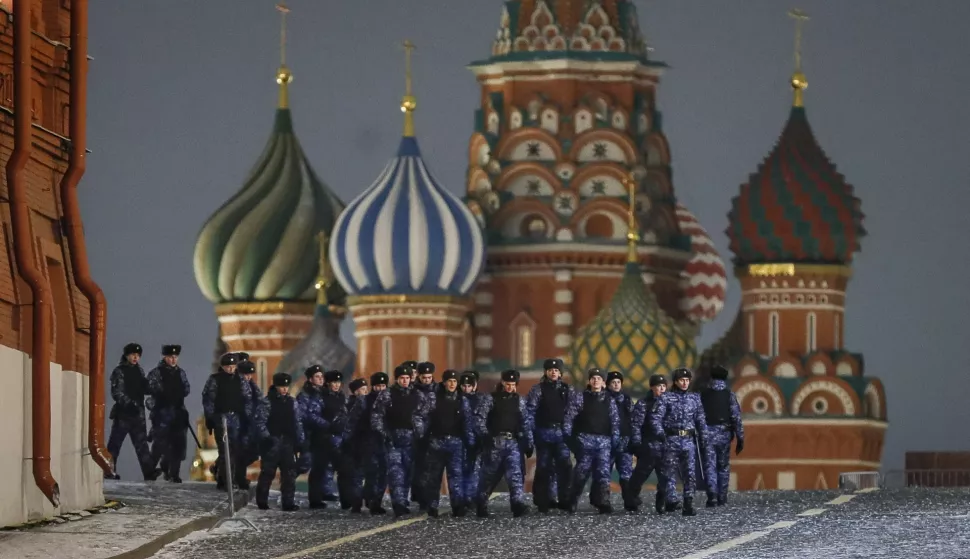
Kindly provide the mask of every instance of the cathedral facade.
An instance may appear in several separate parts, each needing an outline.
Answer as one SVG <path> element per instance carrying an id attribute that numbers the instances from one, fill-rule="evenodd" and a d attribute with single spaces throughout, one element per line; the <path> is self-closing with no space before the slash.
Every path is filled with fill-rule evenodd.
<path id="1" fill-rule="evenodd" d="M 406 121 L 398 152 L 370 186 L 345 204 L 317 179 L 292 133 L 287 99 L 288 69 L 280 70 L 281 103 L 273 138 L 243 189 L 207 222 L 196 249 L 196 275 L 203 292 L 217 305 L 220 323 L 219 351 L 246 351 L 263 362 L 260 384 L 277 369 L 297 375 L 312 361 L 364 377 L 407 360 L 432 361 L 439 367 L 480 371 L 483 391 L 491 388 L 504 368 L 521 370 L 523 391 L 540 378 L 543 359 L 561 357 L 578 386 L 591 366 L 624 372 L 634 397 L 645 394 L 649 375 L 683 366 L 697 369 L 700 385 L 713 362 L 727 366 L 750 428 L 746 453 L 733 461 L 732 488 L 834 488 L 840 471 L 879 470 L 886 419 L 885 394 L 878 379 L 864 375 L 862 356 L 844 348 L 845 290 L 864 230 L 857 197 L 814 140 L 803 104 L 804 77 L 798 68 L 791 82 L 796 100 L 776 148 L 742 188 L 728 216 L 734 273 L 742 287 L 742 304 L 731 327 L 714 346 L 700 351 L 694 342 L 702 326 L 723 311 L 728 271 L 705 228 L 678 199 L 671 168 L 672 154 L 659 101 L 660 79 L 667 65 L 650 58 L 632 0 L 563 1 L 520 0 L 504 3 L 490 55 L 469 65 L 481 91 L 468 147 L 464 195 L 458 198 L 435 177 L 419 148 L 420 110 L 408 84 L 401 106 Z M 354 322 L 357 351 L 353 354 L 338 339 L 337 324 L 348 313 Z"/>

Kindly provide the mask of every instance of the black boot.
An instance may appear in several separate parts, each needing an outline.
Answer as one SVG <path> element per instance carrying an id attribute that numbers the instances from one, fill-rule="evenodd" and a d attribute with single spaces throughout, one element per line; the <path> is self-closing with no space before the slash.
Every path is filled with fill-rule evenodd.
<path id="1" fill-rule="evenodd" d="M 298 505 L 291 503 L 287 504 L 283 504 L 281 508 L 284 511 L 290 512 L 294 511 L 298 511 L 300 508 Z"/>
<path id="2" fill-rule="evenodd" d="M 410 514 L 410 509 L 403 505 L 396 505 L 395 503 L 392 507 L 395 517 L 399 517 L 403 515 Z"/>
<path id="3" fill-rule="evenodd" d="M 706 507 L 709 508 L 714 508 L 716 505 L 716 497 L 713 493 L 709 493 L 707 496 Z"/>
<path id="4" fill-rule="evenodd" d="M 310 502 L 309 504 L 309 508 L 312 509 L 325 509 L 327 508 L 327 504 L 322 501 L 318 501 L 320 502 Z"/>
<path id="5" fill-rule="evenodd" d="M 697 513 L 693 506 L 693 502 L 692 499 L 685 499 L 682 514 L 684 516 L 695 516 Z"/>
<path id="6" fill-rule="evenodd" d="M 182 482 L 181 478 L 177 476 L 173 476 L 175 477 L 170 477 L 169 480 L 172 483 L 181 484 Z"/>
<path id="7" fill-rule="evenodd" d="M 727 499 L 726 495 L 724 496 L 718 496 L 716 505 L 719 506 L 723 506 L 727 504 Z"/>
<path id="8" fill-rule="evenodd" d="M 263 510 L 268 510 L 269 508 L 268 503 L 264 501 L 258 501 L 257 504 L 258 509 Z"/>
<path id="9" fill-rule="evenodd" d="M 681 509 L 682 505 L 680 502 L 666 502 L 665 508 L 666 512 L 674 512 L 677 510 Z"/>
<path id="10" fill-rule="evenodd" d="M 429 507 L 427 510 L 427 515 L 431 518 L 437 518 L 439 517 L 439 513 L 437 508 Z"/>
<path id="11" fill-rule="evenodd" d="M 467 513 L 467 508 L 465 504 L 456 504 L 452 509 L 452 517 L 464 517 Z"/>
<path id="12" fill-rule="evenodd" d="M 612 514 L 613 510 L 612 504 L 608 503 L 600 505 L 597 508 L 600 514 Z"/>
<path id="13" fill-rule="evenodd" d="M 665 507 L 665 498 L 663 494 L 658 492 L 656 496 L 655 507 L 657 513 L 662 515 L 666 512 Z"/>
<path id="14" fill-rule="evenodd" d="M 513 517 L 518 518 L 527 515 L 529 512 L 529 507 L 523 503 L 519 503 L 513 502 L 511 506 Z"/>
<path id="15" fill-rule="evenodd" d="M 386 510 L 381 506 L 381 501 L 375 501 L 370 503 L 368 507 L 372 516 L 382 515 L 386 514 Z"/>
<path id="16" fill-rule="evenodd" d="M 488 511 L 488 507 L 486 503 L 482 502 L 477 504 L 476 511 L 476 515 L 480 518 L 487 518 L 489 515 Z"/>

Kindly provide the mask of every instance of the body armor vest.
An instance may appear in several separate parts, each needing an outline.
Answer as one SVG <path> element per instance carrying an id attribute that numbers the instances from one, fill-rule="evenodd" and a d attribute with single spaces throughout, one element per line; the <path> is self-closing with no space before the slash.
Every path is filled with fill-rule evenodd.
<path id="1" fill-rule="evenodd" d="M 135 402 L 136 404 L 143 405 L 146 391 L 146 381 L 137 365 L 123 365 L 124 392 L 126 396 Z"/>
<path id="2" fill-rule="evenodd" d="M 217 414 L 233 413 L 242 414 L 245 409 L 242 391 L 242 380 L 234 374 L 224 373 L 217 373 L 216 378 L 217 388 L 215 402 L 215 410 Z"/>
<path id="3" fill-rule="evenodd" d="M 582 395 L 584 400 L 583 409 L 576 419 L 574 431 L 580 433 L 609 436 L 612 434 L 611 423 L 609 413 L 609 395 L 598 396 L 592 393 L 587 392 Z"/>
<path id="4" fill-rule="evenodd" d="M 728 390 L 721 390 L 705 389 L 701 395 L 701 399 L 708 425 L 727 425 L 731 423 L 731 392 Z"/>
<path id="5" fill-rule="evenodd" d="M 557 424 L 561 425 L 564 419 L 567 402 L 568 392 L 568 388 L 562 383 L 555 383 L 544 381 L 540 383 L 540 395 L 538 408 L 536 414 L 536 427 L 550 427 Z"/>
<path id="6" fill-rule="evenodd" d="M 412 390 L 406 391 L 390 388 L 390 404 L 387 409 L 386 416 L 387 427 L 392 430 L 405 429 L 414 429 L 412 415 L 417 409 L 420 395 Z"/>
<path id="7" fill-rule="evenodd" d="M 293 407 L 293 401 L 290 396 L 274 395 L 270 397 L 270 411 L 267 424 L 267 428 L 271 436 L 291 439 L 295 439 L 296 435 L 296 419 Z"/>
<path id="8" fill-rule="evenodd" d="M 522 420 L 519 405 L 519 394 L 502 393 L 493 396 L 493 407 L 488 416 L 487 421 L 487 427 L 490 435 L 494 435 L 503 432 L 517 433 L 521 428 L 521 422 Z"/>
<path id="9" fill-rule="evenodd" d="M 463 417 L 461 411 L 461 403 L 460 396 L 456 394 L 451 398 L 443 393 L 438 393 L 436 401 L 436 406 L 431 414 L 430 421 L 430 436 L 450 436 L 459 437 L 462 433 L 462 428 Z"/>

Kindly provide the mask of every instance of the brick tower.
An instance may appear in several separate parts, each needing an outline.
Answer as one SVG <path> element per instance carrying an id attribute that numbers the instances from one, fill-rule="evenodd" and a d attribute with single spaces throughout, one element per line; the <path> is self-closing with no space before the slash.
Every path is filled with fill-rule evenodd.
<path id="1" fill-rule="evenodd" d="M 484 259 L 484 245 L 480 226 L 469 210 L 433 178 L 421 155 L 414 132 L 415 99 L 411 91 L 410 56 L 413 45 L 406 41 L 407 63 L 406 93 L 401 106 L 405 119 L 404 133 L 397 154 L 373 184 L 349 204 L 334 228 L 330 246 L 330 258 L 337 280 L 349 294 L 348 304 L 354 320 L 357 340 L 357 374 L 364 376 L 376 371 L 390 372 L 404 360 L 432 361 L 440 367 L 463 368 L 471 363 L 470 293 L 480 273 Z"/>
<path id="2" fill-rule="evenodd" d="M 487 372 L 515 366 L 524 372 L 525 388 L 539 376 L 543 358 L 559 356 L 568 363 L 576 332 L 609 303 L 627 268 L 626 180 L 635 179 L 638 232 L 636 260 L 661 309 L 689 335 L 691 348 L 700 323 L 714 317 L 723 304 L 726 273 L 702 228 L 683 229 L 682 224 L 697 222 L 676 200 L 672 183 L 670 151 L 656 102 L 657 85 L 665 64 L 649 59 L 633 1 L 563 2 L 524 0 L 505 4 L 490 58 L 470 65 L 481 86 L 481 99 L 470 144 L 466 203 L 486 229 L 487 263 L 474 297 L 476 367 Z"/>
<path id="3" fill-rule="evenodd" d="M 288 92 L 292 76 L 283 58 L 276 77 L 279 88 L 279 101 L 272 132 L 266 146 L 240 190 L 214 213 L 202 228 L 195 247 L 194 266 L 197 282 L 204 295 L 216 305 L 220 340 L 229 351 L 247 351 L 257 366 L 257 380 L 264 391 L 285 355 L 306 337 L 311 328 L 317 308 L 316 285 L 319 273 L 320 233 L 329 234 L 345 205 L 318 177 L 307 160 L 294 130 Z M 337 321 L 343 316 L 344 291 L 332 281 L 325 296 Z"/>
<path id="4" fill-rule="evenodd" d="M 815 489 L 836 487 L 839 472 L 879 470 L 886 423 L 885 394 L 880 380 L 864 375 L 862 354 L 847 351 L 844 342 L 845 294 L 854 255 L 864 234 L 859 200 L 814 139 L 803 104 L 803 90 L 808 86 L 796 53 L 796 70 L 790 81 L 795 95 L 789 118 L 773 150 L 734 199 L 727 229 L 743 294 L 739 315 L 728 333 L 702 356 L 706 363 L 722 362 L 732 370 L 733 385 L 746 418 L 746 454 L 732 460 L 732 480 L 738 489 Z M 803 14 L 792 12 L 800 24 Z"/>

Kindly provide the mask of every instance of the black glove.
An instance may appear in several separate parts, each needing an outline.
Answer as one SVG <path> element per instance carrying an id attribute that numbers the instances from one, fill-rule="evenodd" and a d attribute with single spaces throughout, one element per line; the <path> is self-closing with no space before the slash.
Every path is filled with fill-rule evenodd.
<path id="1" fill-rule="evenodd" d="M 739 454 L 743 451 L 744 445 L 744 439 L 742 438 L 737 438 L 736 443 L 736 455 L 741 455 Z"/>

